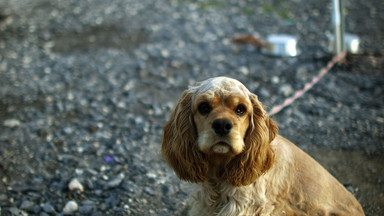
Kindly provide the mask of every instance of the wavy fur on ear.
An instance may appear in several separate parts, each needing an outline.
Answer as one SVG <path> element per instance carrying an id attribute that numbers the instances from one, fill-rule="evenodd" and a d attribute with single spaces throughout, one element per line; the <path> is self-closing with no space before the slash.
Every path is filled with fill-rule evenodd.
<path id="1" fill-rule="evenodd" d="M 270 144 L 277 134 L 278 130 L 276 123 L 267 116 L 262 104 L 258 101 L 257 96 L 252 94 L 250 97 L 253 107 L 253 109 L 250 126 L 244 139 L 245 145 L 244 151 L 238 155 L 216 174 L 219 179 L 225 180 L 229 183 L 235 186 L 244 186 L 253 183 L 259 176 L 263 174 L 269 169 L 270 169 L 274 161 L 274 153 L 270 145 Z"/>
<path id="2" fill-rule="evenodd" d="M 196 142 L 197 138 L 197 132 L 192 117 L 192 94 L 189 90 L 183 91 L 183 93 L 179 101 L 171 115 L 169 120 L 165 125 L 163 129 L 163 138 L 161 151 L 163 156 L 174 170 L 178 177 L 183 180 L 196 183 L 205 181 L 207 179 L 208 167 L 208 163 L 205 155 L 202 154 L 199 150 Z"/>

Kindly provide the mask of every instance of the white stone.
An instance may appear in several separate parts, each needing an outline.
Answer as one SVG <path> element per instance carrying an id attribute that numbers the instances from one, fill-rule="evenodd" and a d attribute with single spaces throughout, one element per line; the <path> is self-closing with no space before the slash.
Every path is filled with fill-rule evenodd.
<path id="1" fill-rule="evenodd" d="M 7 119 L 9 120 L 5 120 L 3 124 L 4 126 L 12 128 L 17 127 L 21 125 L 21 122 L 19 120 L 15 119 Z"/>
<path id="2" fill-rule="evenodd" d="M 79 207 L 78 208 L 78 204 L 74 201 L 70 201 L 68 202 L 67 202 L 63 210 L 63 213 L 66 214 L 72 214 L 77 211 Z"/>
<path id="3" fill-rule="evenodd" d="M 71 180 L 68 186 L 68 188 L 72 191 L 78 190 L 78 191 L 82 192 L 84 191 L 84 187 L 83 186 L 77 178 L 75 178 Z"/>

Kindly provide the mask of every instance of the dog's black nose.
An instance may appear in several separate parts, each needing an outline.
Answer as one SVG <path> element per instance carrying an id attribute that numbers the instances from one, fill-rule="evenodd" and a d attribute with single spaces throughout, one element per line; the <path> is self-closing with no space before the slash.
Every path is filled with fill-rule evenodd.
<path id="1" fill-rule="evenodd" d="M 221 135 L 226 135 L 230 132 L 233 127 L 233 126 L 230 120 L 228 119 L 215 119 L 212 124 L 212 128 L 215 132 L 216 134 Z"/>

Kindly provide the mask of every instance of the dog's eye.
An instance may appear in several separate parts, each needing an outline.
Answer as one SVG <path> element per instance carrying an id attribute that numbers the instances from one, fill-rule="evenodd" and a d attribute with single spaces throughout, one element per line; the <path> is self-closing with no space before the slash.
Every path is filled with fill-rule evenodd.
<path id="1" fill-rule="evenodd" d="M 200 114 L 205 115 L 210 113 L 212 109 L 212 108 L 208 103 L 204 102 L 202 103 L 198 106 L 198 110 Z"/>
<path id="2" fill-rule="evenodd" d="M 240 116 L 245 114 L 246 112 L 246 107 L 243 105 L 239 105 L 234 109 L 236 110 L 234 110 L 237 115 L 241 115 Z"/>

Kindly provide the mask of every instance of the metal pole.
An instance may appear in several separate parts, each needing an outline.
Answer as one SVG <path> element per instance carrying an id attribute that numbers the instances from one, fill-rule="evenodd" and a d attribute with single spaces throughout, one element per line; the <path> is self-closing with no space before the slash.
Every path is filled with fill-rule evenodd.
<path id="1" fill-rule="evenodd" d="M 333 0 L 333 13 L 332 13 L 334 29 L 334 38 L 335 36 L 334 44 L 334 51 L 336 52 L 336 56 L 337 55 L 344 51 L 344 22 L 343 9 L 343 5 L 342 0 Z"/>

